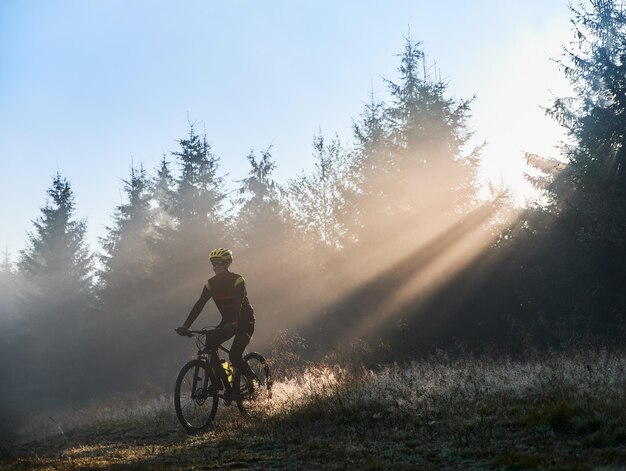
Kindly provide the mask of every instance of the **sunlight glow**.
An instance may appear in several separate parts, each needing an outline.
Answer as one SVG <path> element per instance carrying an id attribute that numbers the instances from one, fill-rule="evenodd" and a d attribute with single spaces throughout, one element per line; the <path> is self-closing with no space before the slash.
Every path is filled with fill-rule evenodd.
<path id="1" fill-rule="evenodd" d="M 506 187 L 510 189 L 517 204 L 521 206 L 537 197 L 537 192 L 524 178 L 524 173 L 527 169 L 523 155 L 528 152 L 555 159 L 560 155 L 559 145 L 566 138 L 561 127 L 545 114 L 544 108 L 552 105 L 554 97 L 572 96 L 573 90 L 554 59 L 561 57 L 565 38 L 570 37 L 570 24 L 560 18 L 550 28 L 544 31 L 526 31 L 516 37 L 514 42 L 500 58 L 498 65 L 483 83 L 473 108 L 474 126 L 480 131 L 475 137 L 475 143 L 485 139 L 487 144 L 482 153 L 481 164 L 481 174 L 484 181 L 498 188 Z"/>

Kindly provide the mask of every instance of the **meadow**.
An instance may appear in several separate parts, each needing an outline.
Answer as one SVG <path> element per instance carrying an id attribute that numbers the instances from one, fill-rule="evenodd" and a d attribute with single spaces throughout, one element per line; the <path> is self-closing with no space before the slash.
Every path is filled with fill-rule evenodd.
<path id="1" fill-rule="evenodd" d="M 506 358 L 451 358 L 441 352 L 423 361 L 368 368 L 359 365 L 322 362 L 305 363 L 282 369 L 276 364 L 277 375 L 271 397 L 266 395 L 250 406 L 247 418 L 239 415 L 235 407 L 221 405 L 214 428 L 203 435 L 187 436 L 176 421 L 171 395 L 148 391 L 141 396 L 123 397 L 38 415 L 0 447 L 0 469 L 15 470 L 50 469 L 520 469 L 581 470 L 626 470 L 626 353 L 597 350 L 571 354 L 554 353 L 521 360 Z"/>

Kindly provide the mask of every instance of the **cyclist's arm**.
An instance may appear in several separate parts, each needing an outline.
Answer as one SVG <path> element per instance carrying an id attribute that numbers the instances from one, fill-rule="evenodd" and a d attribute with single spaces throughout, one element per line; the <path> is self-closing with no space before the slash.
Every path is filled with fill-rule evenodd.
<path id="1" fill-rule="evenodd" d="M 211 297 L 211 293 L 207 285 L 205 285 L 199 298 L 194 305 L 186 320 L 182 325 L 189 328 L 194 321 L 195 321 L 206 304 Z"/>
<path id="2" fill-rule="evenodd" d="M 235 280 L 234 294 L 234 305 L 237 311 L 237 324 L 240 325 L 241 321 L 241 317 L 243 304 L 246 294 L 245 282 L 243 278 L 244 277 L 240 277 Z"/>

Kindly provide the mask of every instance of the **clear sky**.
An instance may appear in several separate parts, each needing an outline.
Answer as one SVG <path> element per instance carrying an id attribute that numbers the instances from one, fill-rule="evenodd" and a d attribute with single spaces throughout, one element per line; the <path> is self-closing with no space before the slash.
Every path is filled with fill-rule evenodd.
<path id="1" fill-rule="evenodd" d="M 484 157 L 485 176 L 519 186 L 522 150 L 554 156 L 561 132 L 539 108 L 550 104 L 550 91 L 562 96 L 569 89 L 551 58 L 558 57 L 562 46 L 571 40 L 567 0 L 438 0 L 338 1 L 82 0 L 0 0 L 0 169 L 1 250 L 7 247 L 14 261 L 46 198 L 45 192 L 57 170 L 70 180 L 77 199 L 77 215 L 88 219 L 89 240 L 94 249 L 120 199 L 121 180 L 128 177 L 131 159 L 153 173 L 163 155 L 177 148 L 176 139 L 186 136 L 189 118 L 205 131 L 231 187 L 247 173 L 246 153 L 271 146 L 278 165 L 276 176 L 281 183 L 312 167 L 311 142 L 317 131 L 350 141 L 352 120 L 358 116 L 372 89 L 379 99 L 387 98 L 383 77 L 395 80 L 399 57 L 406 34 L 422 42 L 428 59 L 449 83 L 449 95 L 466 99 L 476 94 L 470 126 L 475 132 L 475 143 L 487 141 Z"/>

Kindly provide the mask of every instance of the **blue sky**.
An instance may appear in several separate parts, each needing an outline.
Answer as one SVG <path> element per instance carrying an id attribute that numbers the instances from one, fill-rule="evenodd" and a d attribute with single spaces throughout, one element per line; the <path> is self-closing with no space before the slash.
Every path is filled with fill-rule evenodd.
<path id="1" fill-rule="evenodd" d="M 230 184 L 247 173 L 245 156 L 252 147 L 258 151 L 271 145 L 278 165 L 276 177 L 282 182 L 312 167 L 311 142 L 317 131 L 350 141 L 352 121 L 360 112 L 372 89 L 381 100 L 387 97 L 383 77 L 394 79 L 405 35 L 421 40 L 428 59 L 448 82 L 450 95 L 465 98 L 476 95 L 471 124 L 477 142 L 488 141 L 484 159 L 485 175 L 519 185 L 521 151 L 555 155 L 560 130 L 541 112 L 540 105 L 549 105 L 550 90 L 559 96 L 567 90 L 561 74 L 549 58 L 557 56 L 561 46 L 570 40 L 567 0 L 397 1 L 196 1 L 108 0 L 70 1 L 0 0 L 0 161 L 2 170 L 0 243 L 15 259 L 43 203 L 52 175 L 59 169 L 71 182 L 77 198 L 77 216 L 88 218 L 89 240 L 94 249 L 120 199 L 121 180 L 127 177 L 132 159 L 152 172 L 164 154 L 177 149 L 176 140 L 186 135 L 188 118 L 205 130 Z"/>

